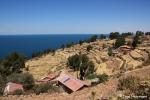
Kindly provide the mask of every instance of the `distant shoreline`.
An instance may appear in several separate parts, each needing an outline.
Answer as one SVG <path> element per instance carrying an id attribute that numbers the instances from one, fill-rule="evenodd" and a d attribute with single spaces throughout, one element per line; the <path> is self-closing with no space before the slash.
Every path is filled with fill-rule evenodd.
<path id="1" fill-rule="evenodd" d="M 6 56 L 12 52 L 16 52 L 26 55 L 30 57 L 33 52 L 36 52 L 43 51 L 43 50 L 51 48 L 52 49 L 58 49 L 60 48 L 62 44 L 66 44 L 72 42 L 76 43 L 80 41 L 78 40 L 85 40 L 89 38 L 93 35 L 95 35 L 93 34 L 45 34 L 39 35 L 41 34 L 35 35 L 35 34 L 33 35 L 0 35 L 0 46 L 1 44 L 0 50 L 1 50 L 0 54 L 0 58 L 2 58 Z M 100 36 L 99 35 L 101 34 L 96 34 L 94 34 Z"/>

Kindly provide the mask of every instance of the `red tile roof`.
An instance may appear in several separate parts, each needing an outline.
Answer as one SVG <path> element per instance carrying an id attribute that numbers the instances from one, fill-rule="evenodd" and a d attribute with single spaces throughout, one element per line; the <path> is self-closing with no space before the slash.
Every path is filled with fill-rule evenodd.
<path id="1" fill-rule="evenodd" d="M 85 84 L 80 80 L 74 77 L 67 75 L 61 75 L 58 79 L 58 81 L 62 84 L 67 87 L 74 92 L 82 88 Z"/>

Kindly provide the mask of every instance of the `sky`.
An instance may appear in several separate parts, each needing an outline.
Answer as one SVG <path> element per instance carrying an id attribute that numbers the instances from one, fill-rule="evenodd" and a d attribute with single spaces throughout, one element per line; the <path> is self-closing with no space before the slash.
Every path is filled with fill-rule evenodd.
<path id="1" fill-rule="evenodd" d="M 70 34 L 75 33 L 75 34 L 82 33 L 80 34 L 89 33 L 107 33 L 116 31 L 121 32 L 134 32 L 138 30 L 145 31 L 150 31 L 150 0 L 0 0 L 0 35 L 13 34 L 61 34 L 61 33 L 65 34 L 70 33 Z"/>

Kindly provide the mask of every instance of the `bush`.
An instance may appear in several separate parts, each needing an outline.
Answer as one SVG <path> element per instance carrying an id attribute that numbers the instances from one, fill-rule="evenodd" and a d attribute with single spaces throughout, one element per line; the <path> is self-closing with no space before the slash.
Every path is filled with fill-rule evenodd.
<path id="1" fill-rule="evenodd" d="M 92 35 L 89 41 L 89 42 L 93 42 L 97 40 L 96 39 L 99 37 L 97 35 L 93 35 L 93 37 Z"/>
<path id="2" fill-rule="evenodd" d="M 23 90 L 19 89 L 17 90 L 16 90 L 11 94 L 16 95 L 22 95 L 23 94 Z"/>
<path id="3" fill-rule="evenodd" d="M 98 75 L 97 78 L 99 78 L 99 83 L 102 83 L 107 81 L 108 79 L 108 75 L 104 73 L 105 74 Z"/>
<path id="4" fill-rule="evenodd" d="M 8 56 L 3 59 L 0 64 L 0 74 L 3 76 L 7 76 L 12 74 L 13 73 L 17 73 L 21 72 L 22 68 L 26 67 L 25 66 L 25 63 L 26 57 L 22 55 L 15 52 L 13 53 L 12 53 Z"/>
<path id="5" fill-rule="evenodd" d="M 119 79 L 118 89 L 120 90 L 124 90 L 128 89 L 134 92 L 137 88 L 139 81 L 140 80 L 136 77 L 130 76 L 127 77 L 122 79 Z"/>
<path id="6" fill-rule="evenodd" d="M 96 74 L 95 74 L 91 74 L 89 75 L 85 78 L 90 80 L 98 77 L 97 76 Z"/>
<path id="7" fill-rule="evenodd" d="M 79 40 L 79 44 L 81 45 L 86 41 L 83 40 Z"/>
<path id="8" fill-rule="evenodd" d="M 109 36 L 110 39 L 117 39 L 119 36 L 119 32 L 111 32 Z"/>
<path id="9" fill-rule="evenodd" d="M 100 83 L 104 82 L 108 80 L 108 75 L 104 73 L 104 74 L 97 75 L 95 74 L 91 74 L 86 77 L 87 79 L 91 79 L 98 78 L 100 81 Z"/>
<path id="10" fill-rule="evenodd" d="M 102 34 L 98 37 L 101 39 L 106 39 L 106 35 Z"/>
<path id="11" fill-rule="evenodd" d="M 32 54 L 32 58 L 39 57 L 40 57 L 47 54 L 51 53 L 55 53 L 55 49 L 48 48 L 50 49 L 41 50 L 43 51 L 33 52 Z"/>
<path id="12" fill-rule="evenodd" d="M 41 93 L 55 92 L 59 92 L 59 88 L 55 86 L 51 85 L 53 84 L 47 83 L 45 84 L 39 84 L 34 86 L 33 88 L 34 92 L 38 95 Z"/>
<path id="13" fill-rule="evenodd" d="M 115 43 L 114 47 L 117 48 L 125 44 L 126 42 L 124 37 L 121 37 L 117 38 L 117 39 Z"/>
<path id="14" fill-rule="evenodd" d="M 74 42 L 69 42 L 71 43 L 67 43 L 66 46 L 68 48 L 69 48 L 74 45 Z"/>
<path id="15" fill-rule="evenodd" d="M 93 47 L 90 45 L 87 46 L 87 51 L 90 51 Z"/>
<path id="16" fill-rule="evenodd" d="M 38 95 L 41 93 L 45 93 L 48 92 L 49 88 L 49 85 L 47 84 L 38 84 L 40 85 L 35 85 L 33 88 L 34 92 Z"/>
<path id="17" fill-rule="evenodd" d="M 113 48 L 109 48 L 108 51 L 108 55 L 111 56 L 112 56 L 112 52 L 113 54 L 112 49 Z"/>
<path id="18" fill-rule="evenodd" d="M 136 34 L 133 39 L 133 40 L 132 44 L 133 48 L 138 47 L 136 46 L 141 43 L 140 42 L 139 34 Z"/>
<path id="19" fill-rule="evenodd" d="M 28 73 L 22 73 L 20 74 L 14 74 L 10 75 L 7 79 L 8 82 L 13 82 L 22 84 L 24 87 L 24 89 L 28 90 L 32 88 L 34 85 L 34 79 L 32 75 Z"/>

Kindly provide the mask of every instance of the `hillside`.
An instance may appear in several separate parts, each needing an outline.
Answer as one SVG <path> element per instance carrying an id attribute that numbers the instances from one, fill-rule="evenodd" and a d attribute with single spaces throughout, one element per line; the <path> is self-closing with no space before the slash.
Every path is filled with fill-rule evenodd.
<path id="1" fill-rule="evenodd" d="M 105 98 L 109 100 L 111 99 L 109 98 L 115 98 L 112 100 L 117 100 L 116 98 L 120 92 L 123 96 L 124 92 L 125 91 L 118 91 L 118 86 L 119 80 L 125 77 L 132 76 L 138 77 L 139 78 L 143 81 L 149 81 L 150 77 L 150 48 L 148 43 L 150 42 L 150 37 L 146 40 L 143 39 L 143 42 L 136 47 L 138 48 L 132 49 L 128 52 L 121 51 L 118 49 L 113 49 L 112 52 L 112 56 L 108 56 L 108 49 L 114 45 L 115 41 L 115 40 L 104 39 L 102 40 L 97 39 L 95 42 L 86 43 L 73 45 L 73 46 L 69 48 L 59 49 L 54 52 L 56 53 L 50 53 L 41 57 L 37 57 L 29 60 L 25 63 L 26 68 L 28 68 L 28 72 L 32 74 L 35 79 L 38 80 L 45 76 L 49 73 L 61 72 L 69 74 L 75 76 L 73 77 L 77 77 L 77 71 L 73 71 L 69 69 L 67 64 L 68 58 L 69 57 L 79 53 L 85 54 L 88 56 L 89 60 L 93 62 L 95 66 L 95 73 L 99 75 L 104 73 L 108 75 L 109 77 L 108 81 L 98 84 L 94 86 L 86 87 L 78 91 L 69 94 L 65 92 L 57 93 L 44 93 L 39 95 L 31 94 L 30 95 L 12 96 L 4 97 L 0 98 L 0 100 L 31 100 L 47 100 L 51 97 L 51 100 L 75 100 L 79 99 L 83 100 L 87 100 L 91 98 L 93 92 L 95 93 L 94 98 L 96 99 L 100 99 Z M 132 39 L 128 37 L 125 41 L 131 41 Z M 86 50 L 89 45 L 92 47 L 90 50 Z M 89 80 L 85 80 L 85 82 L 89 83 Z"/>
<path id="2" fill-rule="evenodd" d="M 88 54 L 87 55 L 90 59 L 90 60 L 94 62 L 96 70 L 96 73 L 99 74 L 105 73 L 109 75 L 112 75 L 119 72 L 121 68 L 124 70 L 130 70 L 135 69 L 146 64 L 149 59 L 150 47 L 148 46 L 144 47 L 142 46 L 143 44 L 134 50 L 126 54 L 124 54 L 121 52 L 117 53 L 115 56 L 111 57 L 108 56 L 108 48 L 112 46 L 115 41 L 116 40 L 97 40 L 97 41 L 89 43 L 84 43 L 81 45 L 78 44 L 73 46 L 69 48 L 61 49 L 57 49 L 59 50 L 55 51 L 55 54 L 50 53 L 50 54 L 43 56 L 39 58 L 35 58 L 30 60 L 26 62 L 26 67 L 30 68 L 29 69 L 29 72 L 33 75 L 35 79 L 40 79 L 40 78 L 48 73 L 67 69 L 67 58 L 73 55 L 78 54 L 81 52 L 84 54 Z M 91 45 L 92 47 L 93 48 L 89 51 L 87 51 L 87 46 L 88 46 Z"/>

